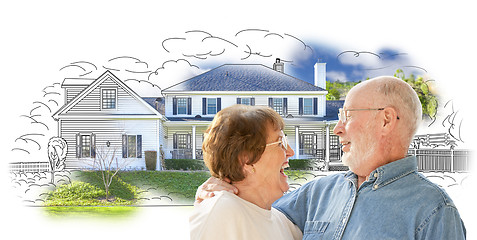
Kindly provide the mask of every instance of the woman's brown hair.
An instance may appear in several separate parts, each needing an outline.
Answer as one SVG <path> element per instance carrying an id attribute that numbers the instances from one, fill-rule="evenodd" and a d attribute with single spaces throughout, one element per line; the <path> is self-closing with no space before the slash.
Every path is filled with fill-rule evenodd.
<path id="1" fill-rule="evenodd" d="M 234 182 L 243 180 L 245 177 L 243 170 L 243 164 L 251 165 L 257 162 L 265 149 L 267 138 L 267 127 L 272 127 L 275 129 L 283 129 L 284 125 L 283 119 L 271 108 L 264 106 L 248 106 L 240 104 L 225 108 L 218 112 L 205 132 L 205 138 L 202 146 L 204 161 L 213 176 L 222 179 L 227 178 Z"/>

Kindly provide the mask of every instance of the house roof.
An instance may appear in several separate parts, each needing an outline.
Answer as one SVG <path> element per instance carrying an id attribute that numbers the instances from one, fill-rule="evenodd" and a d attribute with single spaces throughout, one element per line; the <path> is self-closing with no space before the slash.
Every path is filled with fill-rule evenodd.
<path id="1" fill-rule="evenodd" d="M 225 64 L 216 68 L 199 75 L 177 84 L 163 90 L 163 93 L 182 91 L 327 91 L 321 88 L 307 82 L 281 72 L 276 71 L 266 66 L 259 64 Z"/>
<path id="2" fill-rule="evenodd" d="M 77 104 L 101 84 L 106 80 L 110 80 L 114 82 L 123 89 L 131 96 L 146 107 L 151 110 L 154 115 L 157 115 L 163 118 L 163 115 L 158 112 L 154 107 L 150 105 L 143 99 L 138 95 L 129 87 L 120 80 L 112 73 L 109 70 L 103 73 L 103 74 L 93 81 L 74 98 L 70 101 L 61 107 L 57 112 L 53 114 L 54 120 L 59 119 L 59 116 L 69 111 L 73 107 Z M 77 81 L 71 82 L 72 79 L 65 79 L 63 86 L 66 84 L 76 84 L 76 86 L 81 86 L 77 83 L 85 84 L 92 79 L 87 79 L 84 81 Z M 98 114 L 92 114 L 93 116 Z"/>

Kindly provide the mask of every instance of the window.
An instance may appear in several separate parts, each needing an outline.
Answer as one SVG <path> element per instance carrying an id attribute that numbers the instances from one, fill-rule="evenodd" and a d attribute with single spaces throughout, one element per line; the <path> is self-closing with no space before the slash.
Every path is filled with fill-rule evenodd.
<path id="1" fill-rule="evenodd" d="M 256 99 L 252 98 L 237 98 L 237 104 L 249 105 L 251 106 L 255 105 L 255 101 L 254 100 Z"/>
<path id="2" fill-rule="evenodd" d="M 183 97 L 175 98 L 174 96 L 173 101 L 173 115 L 177 115 L 179 114 L 183 115 L 188 114 L 186 115 L 191 115 L 191 107 L 192 101 L 190 97 Z"/>
<path id="3" fill-rule="evenodd" d="M 78 133 L 76 136 L 76 157 L 79 158 L 95 158 L 95 134 L 84 134 Z"/>
<path id="4" fill-rule="evenodd" d="M 102 109 L 116 109 L 116 89 L 102 89 Z"/>
<path id="5" fill-rule="evenodd" d="M 123 158 L 142 158 L 142 135 L 123 135 L 122 140 L 122 154 Z"/>
<path id="6" fill-rule="evenodd" d="M 313 113 L 313 99 L 311 98 L 304 98 L 303 101 L 303 114 L 306 115 L 312 115 Z"/>
<path id="7" fill-rule="evenodd" d="M 318 98 L 299 98 L 299 115 L 317 115 L 318 113 Z"/>
<path id="8" fill-rule="evenodd" d="M 177 114 L 187 114 L 187 99 L 185 98 L 177 98 Z"/>
<path id="9" fill-rule="evenodd" d="M 287 115 L 287 98 L 269 98 L 269 107 L 270 107 L 276 111 L 279 114 L 284 116 Z"/>
<path id="10" fill-rule="evenodd" d="M 91 157 L 91 136 L 89 135 L 82 135 L 81 138 L 82 145 L 81 146 L 81 150 L 82 154 L 81 157 L 86 158 Z"/>
<path id="11" fill-rule="evenodd" d="M 216 114 L 217 112 L 217 102 L 216 100 L 218 99 L 212 98 L 208 98 L 207 101 L 207 114 Z"/>
<path id="12" fill-rule="evenodd" d="M 202 111 L 202 115 L 212 115 L 217 113 L 217 112 L 221 110 L 221 98 L 203 98 L 203 103 L 202 101 L 203 106 Z"/>

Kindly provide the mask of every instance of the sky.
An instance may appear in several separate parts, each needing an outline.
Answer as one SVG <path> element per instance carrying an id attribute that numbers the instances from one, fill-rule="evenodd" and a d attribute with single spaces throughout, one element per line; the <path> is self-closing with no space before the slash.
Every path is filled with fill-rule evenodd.
<path id="1" fill-rule="evenodd" d="M 94 1 L 87 0 L 76 3 L 57 1 L 0 2 L 0 18 L 2 33 L 0 41 L 0 67 L 2 114 L 2 151 L 5 159 L 16 159 L 19 153 L 10 150 L 26 143 L 34 147 L 32 135 L 15 140 L 27 133 L 52 132 L 43 125 L 51 109 L 61 104 L 61 100 L 55 92 L 61 91 L 58 84 L 65 78 L 95 78 L 108 69 L 135 88 L 144 90 L 146 95 L 154 95 L 163 88 L 226 63 L 262 64 L 271 67 L 277 57 L 285 61 L 285 72 L 308 82 L 313 82 L 313 66 L 318 59 L 327 63 L 327 79 L 331 81 L 357 81 L 380 75 L 392 75 L 399 67 L 410 74 L 425 75 L 435 80 L 444 103 L 451 101 L 442 118 L 449 116 L 448 109 L 457 120 L 449 126 L 433 126 L 460 132 L 467 146 L 475 147 L 472 104 L 473 88 L 469 86 L 474 80 L 473 72 L 475 61 L 477 36 L 467 27 L 477 20 L 470 4 L 460 2 L 402 1 L 392 4 L 375 1 L 341 1 L 337 3 L 319 3 L 315 1 L 253 1 L 245 0 L 238 2 L 208 1 L 177 1 L 164 3 L 155 1 Z M 8 209 L 17 202 L 6 197 L 1 211 L 11 213 L 1 216 L 9 219 L 8 231 L 34 236 L 16 223 L 39 227 L 52 227 L 52 223 L 24 208 Z M 8 177 L 1 174 L 1 189 L 7 189 Z M 61 224 L 63 233 L 75 229 L 73 224 Z"/>

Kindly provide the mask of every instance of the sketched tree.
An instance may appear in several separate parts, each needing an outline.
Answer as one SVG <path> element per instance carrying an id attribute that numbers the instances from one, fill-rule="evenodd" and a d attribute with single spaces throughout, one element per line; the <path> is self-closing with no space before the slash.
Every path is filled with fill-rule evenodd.
<path id="1" fill-rule="evenodd" d="M 110 186 L 114 178 L 119 171 L 123 169 L 134 160 L 128 159 L 121 158 L 120 160 L 116 155 L 118 149 L 114 147 L 105 147 L 101 146 L 96 149 L 95 157 L 88 160 L 84 160 L 91 168 L 100 172 L 104 187 L 105 187 L 106 197 L 106 201 L 109 201 L 110 190 Z"/>
<path id="2" fill-rule="evenodd" d="M 62 138 L 58 137 L 53 137 L 49 139 L 48 148 L 48 154 L 50 166 L 51 176 L 51 183 L 54 183 L 54 178 L 55 172 L 59 171 L 63 171 L 66 165 L 65 160 L 67 152 L 67 145 L 66 141 Z"/>

